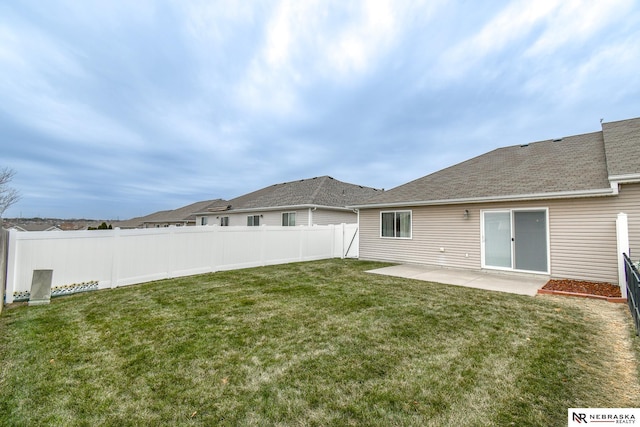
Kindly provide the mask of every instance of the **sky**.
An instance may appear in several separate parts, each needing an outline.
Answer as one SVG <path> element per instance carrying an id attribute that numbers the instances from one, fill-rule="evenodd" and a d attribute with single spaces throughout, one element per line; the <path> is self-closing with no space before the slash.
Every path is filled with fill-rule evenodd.
<path id="1" fill-rule="evenodd" d="M 389 189 L 497 148 L 601 130 L 600 120 L 607 122 L 640 117 L 640 2 L 634 0 L 392 1 L 271 0 L 261 1 L 122 0 L 96 1 L 90 0 L 0 1 L 0 164 L 17 172 L 10 184 L 23 198 L 4 213 L 4 217 L 32 217 L 126 219 L 209 199 L 230 199 L 273 184 L 326 175 L 354 184 Z"/>

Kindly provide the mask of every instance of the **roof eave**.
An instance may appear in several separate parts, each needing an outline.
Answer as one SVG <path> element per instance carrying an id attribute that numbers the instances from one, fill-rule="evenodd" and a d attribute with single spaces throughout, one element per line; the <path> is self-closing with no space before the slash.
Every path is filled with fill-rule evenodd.
<path id="1" fill-rule="evenodd" d="M 266 211 L 278 211 L 302 209 L 323 209 L 341 211 L 352 211 L 352 208 L 336 206 L 332 206 L 309 204 L 303 204 L 299 205 L 276 206 L 270 207 L 244 208 L 235 209 L 233 208 L 225 211 L 215 212 L 206 212 L 196 213 L 195 215 L 201 216 L 206 215 L 221 215 L 237 213 L 263 212 Z"/>
<path id="2" fill-rule="evenodd" d="M 163 219 L 159 220 L 146 220 L 142 222 L 142 224 L 147 223 L 170 223 L 176 222 L 174 223 L 180 222 L 185 223 L 189 222 L 193 222 L 196 220 L 194 219 Z"/>
<path id="3" fill-rule="evenodd" d="M 573 198 L 600 197 L 617 195 L 617 191 L 612 188 L 601 189 L 574 191 L 543 193 L 516 195 L 494 196 L 471 198 L 448 199 L 440 200 L 410 201 L 348 206 L 348 208 L 357 209 L 368 209 L 407 206 L 433 206 L 438 205 L 463 204 L 518 201 L 539 200 Z"/>
<path id="4" fill-rule="evenodd" d="M 640 173 L 636 174 L 613 175 L 612 175 L 608 177 L 609 181 L 613 184 L 623 184 L 636 183 L 640 183 Z"/>

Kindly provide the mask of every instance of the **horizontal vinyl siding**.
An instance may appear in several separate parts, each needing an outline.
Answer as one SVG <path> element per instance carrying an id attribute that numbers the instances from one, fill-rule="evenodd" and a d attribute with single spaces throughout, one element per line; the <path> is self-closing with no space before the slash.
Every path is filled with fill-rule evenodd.
<path id="1" fill-rule="evenodd" d="M 549 219 L 550 225 L 551 270 L 552 277 L 561 278 L 568 278 L 617 283 L 617 254 L 616 223 L 617 213 L 613 207 L 614 197 L 565 200 L 550 203 Z"/>
<path id="2" fill-rule="evenodd" d="M 344 223 L 349 223 L 353 224 L 357 223 L 357 213 L 350 211 L 338 211 L 323 209 L 318 209 L 312 212 L 314 225 L 336 225 Z"/>
<path id="3" fill-rule="evenodd" d="M 413 263 L 477 269 L 481 268 L 481 239 L 480 230 L 481 210 L 531 208 L 548 208 L 550 241 L 551 277 L 566 278 L 617 283 L 616 217 L 620 211 L 628 214 L 632 259 L 640 259 L 640 184 L 622 186 L 620 196 L 508 203 L 495 203 L 407 208 L 412 210 L 413 236 L 408 240 L 380 238 L 380 209 L 366 209 L 360 211 L 360 258 L 403 263 Z M 464 219 L 463 213 L 466 208 L 470 211 L 469 219 Z"/>
<path id="4" fill-rule="evenodd" d="M 467 207 L 470 211 L 469 219 L 464 219 L 463 214 L 465 207 L 456 206 L 438 206 L 434 207 L 411 207 L 412 213 L 412 239 L 400 239 L 380 238 L 380 210 L 363 210 L 360 214 L 360 257 L 366 259 L 377 259 L 395 262 L 434 264 L 442 266 L 480 268 L 480 227 L 479 210 L 475 207 L 471 208 Z M 440 248 L 444 249 L 443 253 Z"/>
<path id="5" fill-rule="evenodd" d="M 623 185 L 621 189 L 618 204 L 618 208 L 617 212 L 623 212 L 628 215 L 630 247 L 631 257 L 634 261 L 640 260 L 640 184 L 634 184 L 632 185 Z"/>

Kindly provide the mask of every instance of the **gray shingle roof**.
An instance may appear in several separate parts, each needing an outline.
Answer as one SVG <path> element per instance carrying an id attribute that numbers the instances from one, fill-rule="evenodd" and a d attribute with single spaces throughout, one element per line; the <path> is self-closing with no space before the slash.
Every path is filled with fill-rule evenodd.
<path id="1" fill-rule="evenodd" d="M 195 214 L 203 211 L 212 206 L 217 206 L 226 202 L 220 198 L 215 200 L 201 201 L 174 210 L 162 211 L 144 217 L 144 222 L 174 222 L 195 220 Z"/>
<path id="2" fill-rule="evenodd" d="M 603 124 L 603 131 L 520 145 L 500 148 L 384 192 L 358 206 L 412 203 L 435 203 L 471 200 L 502 200 L 512 198 L 541 197 L 563 194 L 584 194 L 610 191 L 611 186 L 608 178 L 612 175 L 635 174 L 640 173 L 640 118 Z"/>
<path id="3" fill-rule="evenodd" d="M 636 174 L 640 174 L 640 118 L 607 123 L 602 124 L 607 156 L 607 165 L 609 176 L 618 176 Z"/>
<path id="4" fill-rule="evenodd" d="M 141 226 L 146 223 L 166 223 L 195 221 L 195 214 L 207 210 L 209 207 L 216 206 L 226 203 L 223 199 L 216 199 L 214 200 L 210 200 L 197 202 L 174 210 L 170 210 L 160 211 L 141 217 L 132 218 L 132 219 L 115 223 L 113 227 L 130 228 L 142 227 Z"/>
<path id="5" fill-rule="evenodd" d="M 233 199 L 228 202 L 232 210 L 300 206 L 314 205 L 319 206 L 342 207 L 353 204 L 361 203 L 382 191 L 377 189 L 343 182 L 327 176 L 305 179 L 275 184 Z"/>

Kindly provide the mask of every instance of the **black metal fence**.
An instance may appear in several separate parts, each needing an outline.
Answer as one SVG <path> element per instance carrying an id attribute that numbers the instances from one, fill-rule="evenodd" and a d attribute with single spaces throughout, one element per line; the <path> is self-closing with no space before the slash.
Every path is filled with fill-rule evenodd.
<path id="1" fill-rule="evenodd" d="M 640 310 L 639 306 L 640 300 L 640 274 L 630 259 L 627 254 L 623 254 L 625 262 L 625 271 L 627 291 L 627 300 L 636 328 L 636 335 L 640 334 Z"/>

